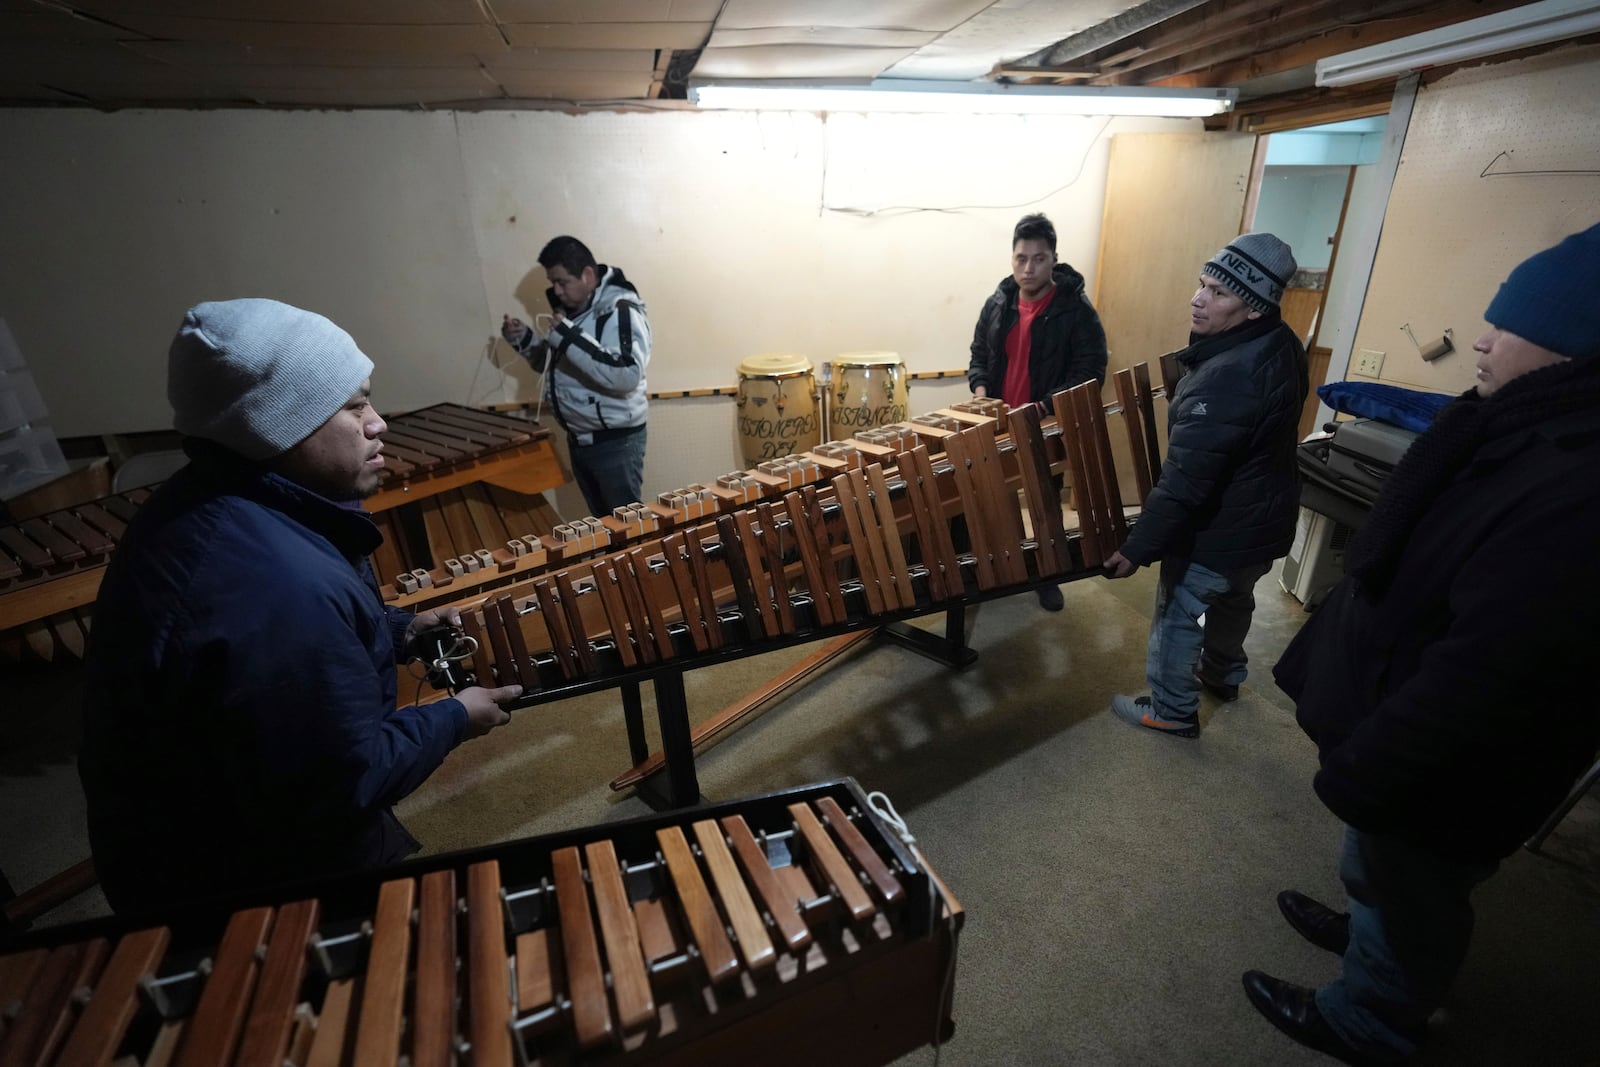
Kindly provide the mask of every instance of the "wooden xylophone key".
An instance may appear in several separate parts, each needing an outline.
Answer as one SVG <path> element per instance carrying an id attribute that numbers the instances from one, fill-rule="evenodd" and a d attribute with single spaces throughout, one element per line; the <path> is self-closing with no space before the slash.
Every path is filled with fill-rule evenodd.
<path id="1" fill-rule="evenodd" d="M 763 500 L 757 505 L 756 513 L 760 523 L 760 536 L 774 601 L 776 619 L 779 632 L 784 634 L 793 633 L 796 626 L 782 553 L 780 528 L 776 513 L 770 502 Z"/>
<path id="2" fill-rule="evenodd" d="M 856 495 L 851 475 L 861 478 L 859 469 L 835 476 L 833 480 L 836 501 L 840 507 L 858 575 L 861 581 L 870 614 L 881 614 L 897 605 L 897 600 L 889 600 L 893 593 L 886 589 L 887 577 L 880 577 L 857 506 Z"/>
<path id="3" fill-rule="evenodd" d="M 138 1008 L 137 991 L 141 979 L 153 975 L 170 939 L 170 932 L 163 927 L 140 931 L 122 937 L 112 954 L 56 1063 L 56 1067 L 97 1067 L 110 1062 Z"/>
<path id="4" fill-rule="evenodd" d="M 511 650 L 508 634 L 496 602 L 491 597 L 481 604 L 483 623 L 488 635 L 496 670 L 496 684 L 501 686 L 520 683 L 521 679 L 516 670 L 515 658 Z"/>
<path id="5" fill-rule="evenodd" d="M 746 509 L 735 513 L 732 517 L 738 538 L 734 543 L 735 550 L 741 553 L 744 572 L 747 576 L 760 626 L 761 636 L 776 636 L 781 632 L 774 604 L 773 579 L 781 580 L 781 575 L 769 577 L 764 567 L 764 550 L 754 526 L 754 516 Z"/>
<path id="6" fill-rule="evenodd" d="M 14 998 L 15 1021 L 0 1031 L 0 1067 L 23 1067 L 49 1063 L 71 1025 L 75 992 L 93 983 L 109 954 L 109 944 L 104 938 L 98 938 L 85 943 L 65 945 L 52 950 L 20 996 Z M 9 1014 L 12 1009 L 0 1004 L 0 1014 Z"/>
<path id="7" fill-rule="evenodd" d="M 593 564 L 592 575 L 620 659 L 624 668 L 637 666 L 638 656 L 635 650 L 636 627 L 630 627 L 630 621 L 615 571 L 611 559 L 599 559 Z"/>
<path id="8" fill-rule="evenodd" d="M 471 1047 L 473 1067 L 511 1067 L 513 1060 L 511 1028 L 510 963 L 507 952 L 498 860 L 484 860 L 467 868 L 467 948 L 466 973 L 469 1010 L 467 1032 Z"/>
<path id="9" fill-rule="evenodd" d="M 796 544 L 817 620 L 820 625 L 827 626 L 843 620 L 843 612 L 836 612 L 823 575 L 823 565 L 812 527 L 806 517 L 802 492 L 785 493 L 783 504 L 789 519 L 791 534 Z"/>
<path id="10" fill-rule="evenodd" d="M 559 596 L 559 606 L 564 615 L 578 676 L 593 676 L 595 669 L 593 650 L 589 641 L 575 583 L 569 571 L 563 570 L 556 573 L 555 577 Z"/>
<path id="11" fill-rule="evenodd" d="M 1081 547 L 1086 567 L 1097 567 L 1116 546 L 1103 546 L 1100 527 L 1090 500 L 1091 489 L 1086 456 L 1086 434 L 1077 417 L 1071 390 L 1055 393 L 1052 398 L 1070 473 L 1074 500 L 1078 512 Z"/>
<path id="12" fill-rule="evenodd" d="M 575 653 L 565 617 L 556 601 L 557 590 L 548 578 L 534 582 L 534 592 L 551 644 L 552 654 L 563 678 L 569 680 L 575 679 L 578 673 L 574 659 Z"/>
<path id="13" fill-rule="evenodd" d="M 519 1015 L 551 1011 L 556 1005 L 557 990 L 561 981 L 558 967 L 560 956 L 559 936 L 556 929 L 549 927 L 537 927 L 518 934 L 515 943 L 516 988 L 517 992 L 516 1009 Z"/>
<path id="14" fill-rule="evenodd" d="M 656 1008 L 644 960 L 636 918 L 630 904 L 613 843 L 607 839 L 585 845 L 584 854 L 589 872 L 619 1026 L 625 1034 L 640 1031 L 656 1018 Z"/>
<path id="15" fill-rule="evenodd" d="M 853 921 L 862 922 L 871 919 L 876 912 L 876 907 L 857 877 L 810 807 L 801 801 L 789 805 L 788 810 L 794 822 L 797 833 L 805 843 L 816 874 L 825 880 Z"/>
<path id="16" fill-rule="evenodd" d="M 536 680 L 536 671 L 531 658 L 520 615 L 511 596 L 507 593 L 495 599 L 505 628 L 514 662 L 514 673 L 519 683 L 529 688 Z"/>
<path id="17" fill-rule="evenodd" d="M 837 623 L 847 622 L 847 611 L 838 575 L 838 567 L 834 555 L 823 507 L 815 487 L 807 486 L 800 491 L 805 517 L 817 555 L 825 592 L 830 602 Z"/>
<path id="18" fill-rule="evenodd" d="M 644 609 L 659 658 L 664 660 L 672 658 L 675 652 L 663 609 L 664 599 L 657 583 L 657 578 L 642 548 L 634 548 L 627 555 L 629 571 L 637 585 L 640 600 Z"/>
<path id="19" fill-rule="evenodd" d="M 875 464 L 864 469 L 882 540 L 886 550 L 889 568 L 901 608 L 915 607 L 915 597 L 908 565 L 886 478 L 882 467 Z"/>
<path id="20" fill-rule="evenodd" d="M 710 981 L 715 985 L 738 977 L 738 964 L 713 898 L 702 877 L 694 856 L 680 827 L 670 826 L 657 831 L 656 840 L 669 871 L 678 902 L 700 955 L 700 959 Z"/>
<path id="21" fill-rule="evenodd" d="M 899 881 L 833 797 L 823 796 L 816 799 L 816 806 L 828 826 L 843 845 L 859 869 L 863 871 L 886 903 L 897 903 L 904 898 L 905 892 Z"/>
<path id="22" fill-rule="evenodd" d="M 749 638 L 765 637 L 766 632 L 760 612 L 748 563 L 740 542 L 739 527 L 733 515 L 722 515 L 716 521 L 723 559 L 728 569 L 734 594 Z"/>
<path id="23" fill-rule="evenodd" d="M 359 980 L 354 978 L 342 978 L 329 982 L 318 1016 L 316 1030 L 306 1057 L 302 1062 L 304 1067 L 339 1067 L 349 1061 L 354 1030 L 350 1024 L 359 992 Z"/>
<path id="24" fill-rule="evenodd" d="M 1161 466 L 1159 439 L 1153 403 L 1154 397 L 1147 363 L 1141 362 L 1132 367 L 1133 373 L 1136 404 L 1141 414 L 1142 427 L 1145 438 L 1144 456 L 1148 467 L 1148 479 L 1152 488 L 1159 479 Z M 1166 390 L 1165 394 L 1170 400 L 1172 393 Z"/>
<path id="25" fill-rule="evenodd" d="M 930 455 L 925 448 L 918 447 L 907 454 L 910 465 L 901 469 L 908 477 L 914 477 L 915 485 L 928 526 L 928 547 L 924 548 L 924 558 L 937 560 L 944 586 L 943 597 L 947 599 L 961 596 L 965 590 L 963 574 L 951 535 L 949 522 Z"/>
<path id="26" fill-rule="evenodd" d="M 487 687 L 492 687 L 496 684 L 489 647 L 489 639 L 480 620 L 482 616 L 478 610 L 469 607 L 461 611 L 462 629 L 465 635 L 473 641 L 472 663 L 477 684 Z"/>
<path id="27" fill-rule="evenodd" d="M 217 951 L 212 971 L 205 983 L 179 1052 L 178 1067 L 198 1067 L 229 1062 L 237 1045 L 243 1025 L 245 1013 L 259 973 L 258 951 L 266 943 L 273 916 L 272 908 L 255 908 L 235 913 L 228 923 Z"/>
<path id="28" fill-rule="evenodd" d="M 900 586 L 890 563 L 886 543 L 886 533 L 881 529 L 867 480 L 867 472 L 874 467 L 882 468 L 877 464 L 870 464 L 865 468 L 848 472 L 845 476 L 849 481 L 856 512 L 859 518 L 863 540 L 856 547 L 858 558 L 864 548 L 871 559 L 873 570 L 877 578 L 885 610 L 892 611 L 908 606 L 906 592 Z"/>
<path id="29" fill-rule="evenodd" d="M 683 619 L 696 652 L 705 652 L 709 647 L 709 640 L 704 622 L 691 568 L 683 550 L 683 539 L 677 532 L 661 538 L 660 544 L 667 566 L 667 570 L 676 591 Z"/>
<path id="30" fill-rule="evenodd" d="M 1024 545 L 1026 534 L 1022 518 L 1021 503 L 1017 490 L 1011 486 L 1007 477 L 997 437 L 971 429 L 966 436 L 976 443 L 971 452 L 980 463 L 983 482 L 994 500 L 993 523 L 997 540 L 1003 547 L 1011 578 L 1015 582 L 1025 582 L 1029 577 Z"/>
<path id="31" fill-rule="evenodd" d="M 797 896 L 786 889 L 769 862 L 766 855 L 750 830 L 742 815 L 723 816 L 721 824 L 736 857 L 754 886 L 786 947 L 791 952 L 800 953 L 812 942 L 811 931 L 799 914 Z"/>
<path id="32" fill-rule="evenodd" d="M 284 1061 L 294 1023 L 306 961 L 306 946 L 315 929 L 319 908 L 318 901 L 311 899 L 291 903 L 280 908 L 273 924 L 255 995 L 251 1004 L 233 1067 L 277 1067 Z"/>
<path id="33" fill-rule="evenodd" d="M 946 587 L 945 570 L 933 541 L 935 516 L 928 508 L 911 455 L 907 453 L 901 460 L 899 473 L 905 487 L 905 500 L 912 527 L 912 534 L 920 561 L 925 571 L 928 591 L 932 602 L 944 601 L 949 594 Z"/>
<path id="34" fill-rule="evenodd" d="M 415 880 L 405 878 L 386 882 L 380 887 L 357 1022 L 355 1045 L 355 1063 L 394 1063 L 399 1058 L 407 974 L 411 943 L 411 916 L 415 895 Z"/>
<path id="35" fill-rule="evenodd" d="M 978 583 L 981 590 L 988 590 L 1004 583 L 1004 579 L 997 566 L 997 553 L 991 542 L 987 523 L 983 521 L 984 510 L 983 499 L 974 482 L 974 474 L 965 439 L 958 435 L 946 440 L 946 455 L 953 467 L 953 475 L 975 560 Z"/>
<path id="36" fill-rule="evenodd" d="M 1069 391 L 1073 399 L 1076 420 L 1080 424 L 1084 459 L 1087 469 L 1090 508 L 1094 511 L 1101 545 L 1108 553 L 1125 540 L 1126 532 L 1116 474 L 1111 460 L 1109 440 L 1097 386 L 1092 381 Z"/>
<path id="37" fill-rule="evenodd" d="M 747 969 L 755 974 L 762 974 L 770 970 L 776 962 L 777 955 L 768 936 L 762 919 L 751 898 L 721 831 L 715 820 L 705 819 L 693 823 L 694 833 L 728 919 Z"/>
<path id="38" fill-rule="evenodd" d="M 455 872 L 449 868 L 428 873 L 420 880 L 411 1037 L 411 1067 L 450 1067 L 456 1027 L 457 969 Z"/>
<path id="39" fill-rule="evenodd" d="M 605 978 L 593 925 L 589 889 L 584 879 L 577 847 L 566 847 L 552 853 L 556 898 L 574 1031 L 580 1048 L 591 1050 L 610 1043 L 614 1030 L 605 987 Z"/>
<path id="40" fill-rule="evenodd" d="M 688 555 L 710 647 L 714 649 L 722 647 L 724 642 L 714 590 L 711 582 L 706 551 L 701 541 L 699 529 L 691 525 L 684 530 L 685 546 Z"/>
<path id="41" fill-rule="evenodd" d="M 1132 368 L 1124 368 L 1117 371 L 1114 376 L 1116 393 L 1120 404 L 1134 467 L 1135 483 L 1140 503 L 1146 499 L 1151 489 L 1148 458 L 1145 454 L 1146 440 L 1144 435 L 1142 414 L 1139 404 Z"/>
<path id="42" fill-rule="evenodd" d="M 1032 404 L 1012 410 L 1009 416 L 1009 434 L 1016 447 L 1016 455 L 1038 552 L 1039 571 L 1041 576 L 1059 575 L 1071 570 L 1059 493 L 1054 484 L 1045 458 L 1044 443 L 1038 411 Z"/>

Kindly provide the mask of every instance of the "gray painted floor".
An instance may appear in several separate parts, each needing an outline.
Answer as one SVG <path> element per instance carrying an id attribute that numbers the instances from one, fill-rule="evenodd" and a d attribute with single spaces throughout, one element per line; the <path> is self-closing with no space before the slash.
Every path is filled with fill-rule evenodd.
<path id="1" fill-rule="evenodd" d="M 1154 575 L 1147 571 L 1123 583 L 1092 579 L 1065 586 L 1066 611 L 1047 615 L 1029 594 L 986 604 L 968 614 L 978 664 L 957 674 L 891 645 L 876 645 L 851 656 L 711 750 L 697 763 L 705 797 L 719 801 L 848 774 L 890 796 L 968 915 L 956 976 L 956 1035 L 938 1061 L 944 1065 L 1039 1064 L 1295 1065 L 1332 1062 L 1296 1047 L 1253 1013 L 1238 983 L 1251 966 L 1312 985 L 1333 975 L 1338 962 L 1297 938 L 1277 915 L 1274 894 L 1292 885 L 1338 905 L 1343 900 L 1334 867 L 1340 826 L 1310 792 L 1316 757 L 1266 670 L 1305 617 L 1269 574 L 1257 589 L 1260 606 L 1248 648 L 1258 669 L 1235 704 L 1203 704 L 1203 736 L 1194 742 L 1156 736 L 1112 720 L 1106 706 L 1114 691 L 1138 692 Z M 1435 1022 L 1425 1064 L 1600 1064 L 1600 1030 L 1589 1015 L 1600 992 L 1600 799 L 1589 797 L 1564 822 L 1540 856 L 1521 851 L 1478 893 L 1479 934 L 1450 1002 Z M 433 852 L 644 814 L 642 800 L 606 789 L 629 762 L 614 692 L 520 713 L 511 725 L 461 749 L 401 809 L 402 818 Z M 21 889 L 87 855 L 75 771 L 77 672 L 8 669 L 0 684 L 0 868 Z M 696 672 L 687 681 L 692 713 L 703 718 L 812 650 L 809 646 Z M 50 916 L 56 922 L 98 913 L 104 903 L 92 892 Z M 933 1063 L 926 1049 L 903 1063 Z"/>

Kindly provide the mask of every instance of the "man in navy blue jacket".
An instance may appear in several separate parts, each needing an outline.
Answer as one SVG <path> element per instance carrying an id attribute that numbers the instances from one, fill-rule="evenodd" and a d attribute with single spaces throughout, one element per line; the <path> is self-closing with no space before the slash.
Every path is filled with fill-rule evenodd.
<path id="1" fill-rule="evenodd" d="M 437 611 L 415 615 L 383 606 L 367 559 L 382 537 L 358 501 L 375 491 L 383 468 L 382 421 L 369 401 L 371 363 L 346 332 L 321 316 L 270 300 L 246 299 L 201 304 L 189 310 L 169 352 L 169 398 L 191 462 L 158 490 L 131 523 L 102 583 L 89 655 L 81 767 L 94 860 L 108 900 L 118 913 L 152 913 L 236 891 L 396 862 L 419 848 L 390 807 L 418 786 L 456 745 L 509 720 L 500 705 L 520 694 L 520 687 L 464 689 L 457 697 L 424 706 L 397 707 L 396 666 L 410 636 L 443 620 Z"/>

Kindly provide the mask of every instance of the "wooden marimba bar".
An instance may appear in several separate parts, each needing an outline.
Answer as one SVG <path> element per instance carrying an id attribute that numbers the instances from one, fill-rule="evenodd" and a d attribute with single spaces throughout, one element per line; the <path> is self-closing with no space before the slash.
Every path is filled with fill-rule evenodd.
<path id="1" fill-rule="evenodd" d="M 439 508 L 453 524 L 457 512 L 471 512 L 483 527 L 483 512 L 495 510 L 493 493 L 536 494 L 565 481 L 545 429 L 521 419 L 451 404 L 441 404 L 389 418 L 385 439 L 386 464 L 378 493 L 367 501 L 368 510 L 380 513 L 406 503 L 449 493 L 448 503 Z M 41 658 L 52 659 L 57 649 L 75 657 L 82 655 L 89 621 L 85 610 L 94 602 L 105 567 L 127 525 L 154 489 L 143 487 L 0 527 L 0 633 L 25 626 L 24 638 Z M 373 515 L 387 535 L 377 558 L 398 563 L 398 534 L 384 514 Z M 439 529 L 454 528 L 441 519 Z"/>
<path id="2" fill-rule="evenodd" d="M 964 914 L 921 860 L 885 828 L 854 781 L 846 779 L 769 796 L 454 854 L 226 908 L 187 913 L 172 925 L 129 930 L 105 923 L 48 933 L 0 958 L 0 1064 L 299 1067 L 409 1063 L 416 1067 L 605 1063 L 881 1064 L 950 1034 L 955 940 Z"/>
<path id="3" fill-rule="evenodd" d="M 826 478 L 683 523 L 659 539 L 561 568 L 462 608 L 464 628 L 474 644 L 469 663 L 476 679 L 524 685 L 526 703 L 542 702 L 545 691 L 731 651 L 758 651 L 767 643 L 890 621 L 1045 581 L 1089 576 L 1127 535 L 1103 406 L 1093 383 L 1056 395 L 1056 427 L 1045 427 L 1033 407 L 1010 410 L 994 401 L 957 406 L 811 454 L 805 461 L 822 465 Z M 1137 467 L 1147 475 L 1160 466 L 1146 451 L 1155 395 L 1134 372 L 1125 372 L 1129 438 Z M 1052 452 L 1072 471 L 1080 528 L 1067 532 L 1052 476 Z"/>

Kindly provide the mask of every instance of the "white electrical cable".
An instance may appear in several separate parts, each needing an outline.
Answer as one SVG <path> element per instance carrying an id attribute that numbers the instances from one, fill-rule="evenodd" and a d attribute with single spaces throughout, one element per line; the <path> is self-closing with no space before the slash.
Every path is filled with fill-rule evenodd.
<path id="1" fill-rule="evenodd" d="M 933 1064 L 937 1067 L 942 1057 L 942 1037 L 944 1006 L 950 999 L 954 979 L 958 941 L 953 908 L 941 883 L 934 876 L 907 825 L 885 793 L 877 790 L 867 793 L 868 807 L 884 822 L 894 829 L 902 842 L 913 854 L 927 875 L 934 921 L 938 921 L 941 910 L 946 917 L 951 943 L 949 960 L 941 986 L 941 992 L 936 1004 L 932 1044 L 934 1051 Z"/>

